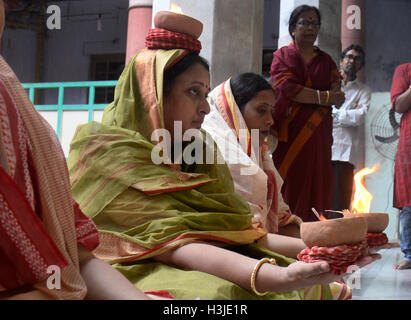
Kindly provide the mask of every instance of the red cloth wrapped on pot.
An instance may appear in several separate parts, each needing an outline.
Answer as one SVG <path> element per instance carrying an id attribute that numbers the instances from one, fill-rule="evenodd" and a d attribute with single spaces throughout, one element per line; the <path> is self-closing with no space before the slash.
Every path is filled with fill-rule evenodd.
<path id="1" fill-rule="evenodd" d="M 315 246 L 310 248 L 306 248 L 299 253 L 297 257 L 300 261 L 307 262 L 317 262 L 324 261 L 328 262 L 330 266 L 334 273 L 338 275 L 342 274 L 346 272 L 348 267 L 354 263 L 362 254 L 363 249 L 367 248 L 367 244 L 365 241 L 358 244 L 352 245 L 342 245 L 331 247 L 323 247 Z"/>
<path id="2" fill-rule="evenodd" d="M 384 245 L 384 244 L 388 243 L 388 238 L 386 234 L 382 232 L 380 233 L 367 233 L 366 239 L 368 244 L 369 248 L 372 248 Z"/>
<path id="3" fill-rule="evenodd" d="M 198 54 L 201 50 L 202 46 L 200 41 L 194 38 L 184 34 L 163 29 L 159 28 L 155 28 L 150 30 L 146 38 L 146 47 L 152 49 L 166 49 L 164 50 L 173 49 L 184 49 Z"/>

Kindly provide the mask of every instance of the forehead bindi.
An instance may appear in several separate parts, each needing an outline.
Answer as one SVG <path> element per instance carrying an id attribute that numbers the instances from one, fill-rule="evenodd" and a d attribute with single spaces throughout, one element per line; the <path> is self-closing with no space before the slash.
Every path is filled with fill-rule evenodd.
<path id="1" fill-rule="evenodd" d="M 312 21 L 318 21 L 318 19 L 317 15 L 315 11 L 310 11 L 306 12 L 303 12 L 305 13 L 301 14 L 298 20 L 301 21 L 305 20 Z"/>
<path id="2" fill-rule="evenodd" d="M 198 85 L 205 88 L 205 89 L 209 89 L 210 85 L 210 77 L 209 73 L 203 66 L 199 65 L 194 65 L 185 71 L 185 72 L 178 76 L 178 79 L 182 84 L 187 85 Z"/>

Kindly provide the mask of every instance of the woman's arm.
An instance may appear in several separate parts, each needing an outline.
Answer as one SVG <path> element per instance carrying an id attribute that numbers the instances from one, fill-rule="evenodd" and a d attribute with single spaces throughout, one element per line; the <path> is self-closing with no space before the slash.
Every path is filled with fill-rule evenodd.
<path id="1" fill-rule="evenodd" d="M 315 104 L 327 106 L 335 105 L 339 107 L 345 102 L 345 96 L 344 92 L 331 90 L 327 91 L 319 91 L 306 87 L 295 96 L 293 100 L 300 103 L 307 104 Z"/>
<path id="2" fill-rule="evenodd" d="M 410 64 L 404 64 L 397 67 L 394 73 L 390 92 L 391 96 L 391 100 L 393 107 L 394 111 L 398 113 L 404 113 L 408 111 L 411 107 L 411 81 L 408 70 L 411 66 Z"/>
<path id="3" fill-rule="evenodd" d="M 411 85 L 407 90 L 397 97 L 394 103 L 394 110 L 398 113 L 404 113 L 408 111 L 411 107 Z"/>
<path id="4" fill-rule="evenodd" d="M 259 244 L 270 250 L 292 258 L 296 259 L 299 252 L 306 248 L 306 246 L 303 241 L 299 238 L 291 237 L 284 235 L 268 233 L 266 236 L 258 240 L 258 244 Z"/>
<path id="5" fill-rule="evenodd" d="M 248 290 L 251 289 L 250 281 L 253 270 L 258 260 L 254 259 L 226 249 L 206 244 L 195 243 L 191 243 L 159 255 L 155 259 L 165 264 L 172 265 L 187 270 L 195 270 L 214 275 L 234 283 Z M 303 288 L 317 284 L 324 284 L 334 282 L 342 277 L 335 275 L 330 271 L 329 263 L 323 262 L 310 263 L 296 262 L 287 267 L 281 267 L 267 263 L 263 264 L 257 273 L 255 285 L 259 292 L 269 291 L 276 292 L 284 292 Z M 360 263 L 363 265 L 370 263 L 378 256 L 373 257 L 367 257 Z"/>
<path id="6" fill-rule="evenodd" d="M 80 272 L 86 283 L 87 291 L 86 299 L 101 300 L 130 300 L 134 299 L 139 300 L 149 300 L 148 296 L 138 289 L 119 272 L 107 263 L 97 258 L 80 244 L 79 246 Z"/>
<path id="7" fill-rule="evenodd" d="M 278 230 L 278 234 L 280 235 L 297 238 L 300 238 L 300 228 L 298 224 L 294 223 L 290 223 L 288 224 L 283 226 L 279 226 Z"/>
<path id="8" fill-rule="evenodd" d="M 119 272 L 107 263 L 97 258 L 80 244 L 79 247 L 80 271 L 87 287 L 87 292 L 86 299 L 99 300 L 145 300 L 150 298 L 138 289 Z M 56 297 L 47 294 L 47 290 L 39 290 L 34 287 L 22 287 L 22 288 L 0 292 L 0 299 L 23 300 L 48 300 Z"/>

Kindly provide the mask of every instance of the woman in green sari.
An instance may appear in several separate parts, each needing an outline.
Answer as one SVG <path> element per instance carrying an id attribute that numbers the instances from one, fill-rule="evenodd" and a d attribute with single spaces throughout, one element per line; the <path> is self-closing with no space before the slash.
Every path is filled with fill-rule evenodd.
<path id="1" fill-rule="evenodd" d="M 210 110 L 206 99 L 210 88 L 210 77 L 207 63 L 197 54 L 185 49 L 144 49 L 134 56 L 123 72 L 116 87 L 114 102 L 105 109 L 102 123 L 93 122 L 79 127 L 70 146 L 69 166 L 73 195 L 83 211 L 94 220 L 99 230 L 100 246 L 93 252 L 99 257 L 111 263 L 139 288 L 147 292 L 166 291 L 178 299 L 332 299 L 341 288 L 336 296 L 345 297 L 350 295 L 346 286 L 328 285 L 341 277 L 333 274 L 326 262 L 311 263 L 295 262 L 294 258 L 305 246 L 300 239 L 266 233 L 265 229 L 253 227 L 251 211 L 247 203 L 235 193 L 232 179 L 226 164 L 218 164 L 218 152 L 213 142 L 201 130 L 203 161 L 190 162 L 177 160 L 193 145 L 182 141 L 181 135 L 193 129 L 200 129 L 204 117 Z M 159 129 L 166 129 L 170 134 L 173 148 L 159 153 Z M 359 261 L 360 266 L 372 262 L 377 256 L 368 256 Z M 213 151 L 213 161 L 208 161 L 210 147 Z M 158 165 L 158 158 L 164 160 Z"/>

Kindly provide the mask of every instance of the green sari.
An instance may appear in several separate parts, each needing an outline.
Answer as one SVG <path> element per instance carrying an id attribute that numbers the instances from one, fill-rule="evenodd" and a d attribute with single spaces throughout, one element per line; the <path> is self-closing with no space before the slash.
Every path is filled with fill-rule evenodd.
<path id="1" fill-rule="evenodd" d="M 92 122 L 78 127 L 72 142 L 68 162 L 73 195 L 83 212 L 93 219 L 99 229 L 100 245 L 94 252 L 96 256 L 112 264 L 140 289 L 146 291 L 166 290 L 177 299 L 287 299 L 307 299 L 307 290 L 302 289 L 285 293 L 270 293 L 262 298 L 230 282 L 203 272 L 182 270 L 154 261 L 153 257 L 188 243 L 200 242 L 222 246 L 255 258 L 274 257 L 279 265 L 287 266 L 295 260 L 267 250 L 254 242 L 266 234 L 265 230 L 251 225 L 252 214 L 248 205 L 234 190 L 233 180 L 226 164 L 217 164 L 217 151 L 213 153 L 215 164 L 167 164 L 154 164 L 151 156 L 155 145 L 151 141 L 153 130 L 164 128 L 163 109 L 163 76 L 164 70 L 181 59 L 188 52 L 183 50 L 152 50 L 144 49 L 133 58 L 123 72 L 116 87 L 114 101 L 105 109 L 102 123 Z M 310 297 L 330 298 L 329 286 L 310 287 Z M 207 139 L 204 132 L 203 153 L 205 157 L 209 149 L 218 150 L 211 138 Z"/>

